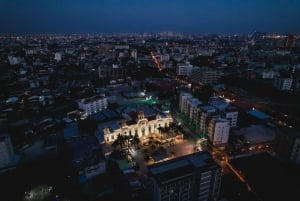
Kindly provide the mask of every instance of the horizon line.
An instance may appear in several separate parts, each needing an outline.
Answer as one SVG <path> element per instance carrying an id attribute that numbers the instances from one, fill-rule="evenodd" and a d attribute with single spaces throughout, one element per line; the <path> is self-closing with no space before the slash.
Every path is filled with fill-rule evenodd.
<path id="1" fill-rule="evenodd" d="M 86 33 L 75 32 L 73 33 L 62 33 L 56 32 L 50 33 L 52 32 L 46 33 L 1 33 L 0 31 L 0 36 L 20 36 L 18 35 L 27 36 L 36 36 L 41 35 L 39 36 L 46 35 L 89 35 L 93 36 L 100 35 L 140 35 L 147 34 L 151 35 L 164 34 L 174 34 L 174 36 L 183 35 L 252 35 L 256 33 L 270 34 L 287 35 L 291 35 L 289 34 L 296 35 L 300 35 L 300 32 L 291 32 L 287 31 L 281 32 L 276 32 L 260 31 L 256 31 L 245 33 L 224 33 L 204 32 L 203 33 L 197 32 L 185 33 L 173 31 L 160 31 L 156 32 L 110 32 Z"/>

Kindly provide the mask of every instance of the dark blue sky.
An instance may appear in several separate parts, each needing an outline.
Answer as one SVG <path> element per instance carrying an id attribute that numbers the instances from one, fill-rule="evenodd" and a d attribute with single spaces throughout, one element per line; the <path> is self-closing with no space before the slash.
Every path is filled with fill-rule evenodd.
<path id="1" fill-rule="evenodd" d="M 282 33 L 283 32 L 300 33 L 300 0 L 0 0 L 0 33 L 14 34 L 29 33 L 109 33 L 154 32 L 171 31 L 183 33 L 252 33 L 255 31 L 261 31 Z"/>

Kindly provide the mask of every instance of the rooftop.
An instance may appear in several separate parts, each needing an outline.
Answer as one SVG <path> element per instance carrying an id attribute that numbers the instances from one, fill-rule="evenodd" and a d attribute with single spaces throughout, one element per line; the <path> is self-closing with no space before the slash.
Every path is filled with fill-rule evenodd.
<path id="1" fill-rule="evenodd" d="M 262 112 L 255 110 L 250 110 L 246 113 L 248 114 L 262 120 L 268 119 L 269 117 L 270 116 Z"/>
<path id="2" fill-rule="evenodd" d="M 163 182 L 177 177 L 194 173 L 195 168 L 200 168 L 205 167 L 209 165 L 215 165 L 215 163 L 212 159 L 210 154 L 208 152 L 202 151 L 204 152 L 198 152 L 194 153 L 170 160 L 159 163 L 149 166 L 148 167 L 149 171 L 148 171 L 150 175 L 155 177 L 156 178 L 158 182 Z"/>

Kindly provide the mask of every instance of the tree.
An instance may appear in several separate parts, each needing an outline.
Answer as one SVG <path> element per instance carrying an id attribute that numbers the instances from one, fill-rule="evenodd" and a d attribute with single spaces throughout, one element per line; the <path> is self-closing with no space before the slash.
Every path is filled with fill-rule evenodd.
<path id="1" fill-rule="evenodd" d="M 118 136 L 116 140 L 114 140 L 114 143 L 113 141 L 112 145 L 115 149 L 117 146 L 120 146 L 121 149 L 124 147 L 126 139 L 123 135 L 119 134 L 118 135 Z"/>
<path id="2" fill-rule="evenodd" d="M 159 126 L 157 129 L 159 132 L 160 134 L 162 132 L 163 128 L 164 127 Z"/>
<path id="3" fill-rule="evenodd" d="M 135 148 L 139 147 L 140 141 L 140 140 L 137 134 L 135 134 L 133 138 L 133 144 L 137 147 Z"/>

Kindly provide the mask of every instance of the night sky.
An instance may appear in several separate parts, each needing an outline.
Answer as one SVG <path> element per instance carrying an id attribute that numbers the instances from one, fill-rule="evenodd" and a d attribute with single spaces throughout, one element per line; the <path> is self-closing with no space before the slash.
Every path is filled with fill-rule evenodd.
<path id="1" fill-rule="evenodd" d="M 203 33 L 239 34 L 252 33 L 255 31 L 265 31 L 271 33 L 300 33 L 300 0 L 0 0 L 0 34 L 15 34 L 66 33 L 131 33 L 135 32 L 142 33 L 146 32 L 153 33 L 166 31 L 170 31 L 189 34 L 190 33 Z"/>

